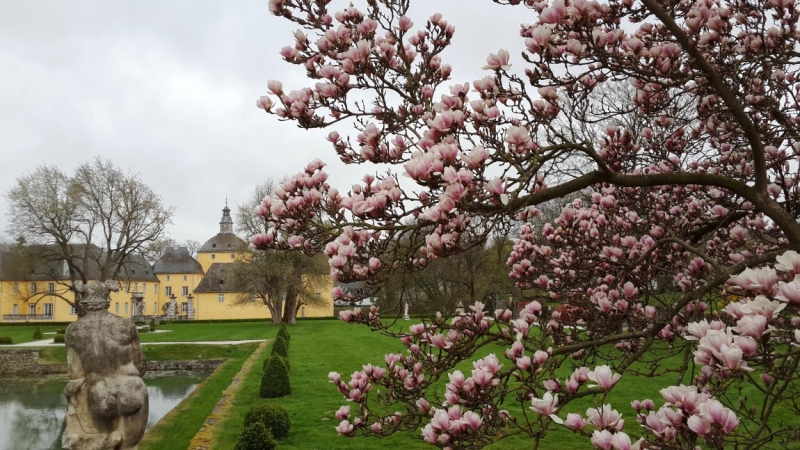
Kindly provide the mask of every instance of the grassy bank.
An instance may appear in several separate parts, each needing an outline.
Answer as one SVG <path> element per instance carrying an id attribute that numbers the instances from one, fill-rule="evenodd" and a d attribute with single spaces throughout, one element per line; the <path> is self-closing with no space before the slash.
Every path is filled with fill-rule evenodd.
<path id="1" fill-rule="evenodd" d="M 268 322 L 255 322 L 204 323 L 192 324 L 185 323 L 157 325 L 157 330 L 170 330 L 165 333 L 140 333 L 140 342 L 177 342 L 200 341 L 239 340 L 264 339 L 268 333 L 275 334 L 274 327 Z"/>
<path id="2" fill-rule="evenodd" d="M 143 350 L 147 360 L 157 361 L 174 360 L 213 359 L 232 358 L 239 357 L 244 348 L 252 349 L 248 352 L 248 356 L 258 344 L 228 345 L 206 345 L 184 344 L 143 346 Z M 59 364 L 66 363 L 66 348 L 63 346 L 43 347 L 38 347 L 40 358 L 40 362 L 44 364 Z"/>
<path id="3" fill-rule="evenodd" d="M 230 384 L 233 378 L 239 371 L 246 360 L 260 344 L 254 343 L 234 346 L 216 346 L 220 347 L 231 347 L 227 350 L 229 359 L 201 384 L 197 388 L 194 392 L 163 418 L 144 437 L 139 447 L 142 450 L 185 450 L 219 400 L 223 392 Z"/>
<path id="4" fill-rule="evenodd" d="M 33 336 L 36 329 L 39 325 L 0 325 L 0 336 L 10 336 L 13 340 L 13 344 L 19 344 L 34 341 Z M 43 333 L 54 332 L 58 329 L 62 329 L 66 328 L 66 325 L 41 325 L 41 326 Z M 45 334 L 42 339 L 52 339 L 55 334 Z"/>

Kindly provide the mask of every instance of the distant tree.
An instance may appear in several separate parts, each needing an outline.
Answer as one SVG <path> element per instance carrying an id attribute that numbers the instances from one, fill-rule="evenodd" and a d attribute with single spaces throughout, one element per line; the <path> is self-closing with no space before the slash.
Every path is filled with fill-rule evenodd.
<path id="1" fill-rule="evenodd" d="M 273 250 L 251 250 L 246 247 L 242 249 L 242 260 L 233 264 L 233 282 L 247 292 L 237 301 L 246 302 L 257 299 L 270 309 L 273 323 L 295 323 L 297 312 L 303 305 L 320 306 L 325 302 L 316 296 L 319 284 L 326 281 L 328 272 L 324 258 L 307 256 L 297 252 L 285 252 Z M 239 205 L 236 217 L 236 230 L 246 237 L 263 232 L 265 226 L 264 222 L 253 214 L 254 208 L 262 203 L 264 198 L 273 194 L 276 184 L 271 179 L 255 187 L 248 202 L 243 205 Z"/>
<path id="2" fill-rule="evenodd" d="M 91 279 L 119 279 L 123 267 L 139 256 L 152 260 L 158 248 L 162 248 L 166 226 L 171 223 L 174 208 L 164 206 L 160 197 L 141 181 L 137 174 L 123 172 L 110 161 L 98 158 L 77 167 L 73 175 L 69 176 L 55 166 L 41 165 L 28 174 L 20 177 L 5 196 L 9 201 L 9 234 L 22 244 L 19 250 L 25 249 L 25 259 L 30 267 L 44 271 L 55 280 L 68 280 L 62 283 L 66 289 L 74 279 L 87 282 Z M 79 317 L 85 313 L 77 307 Z"/>
<path id="3" fill-rule="evenodd" d="M 186 247 L 190 254 L 193 258 L 197 258 L 197 250 L 200 248 L 201 244 L 200 242 L 195 240 L 189 239 L 188 239 L 184 241 L 183 246 Z"/>

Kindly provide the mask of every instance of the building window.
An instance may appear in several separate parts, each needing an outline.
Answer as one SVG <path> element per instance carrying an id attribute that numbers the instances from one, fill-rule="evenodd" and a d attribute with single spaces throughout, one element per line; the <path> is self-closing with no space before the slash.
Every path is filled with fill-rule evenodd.
<path id="1" fill-rule="evenodd" d="M 115 305 L 115 313 L 118 314 L 119 314 L 120 310 L 119 306 L 119 302 L 116 302 Z"/>
<path id="2" fill-rule="evenodd" d="M 235 254 L 231 254 L 230 257 L 231 255 L 231 259 L 235 259 Z"/>
<path id="3" fill-rule="evenodd" d="M 212 260 L 215 259 L 215 254 L 212 254 L 211 257 Z"/>
<path id="4" fill-rule="evenodd" d="M 158 313 L 158 302 L 153 302 L 153 313 L 154 315 Z"/>
<path id="5" fill-rule="evenodd" d="M 70 305 L 70 309 L 69 314 L 72 315 L 76 315 L 77 313 L 76 307 L 74 305 Z"/>
<path id="6" fill-rule="evenodd" d="M 19 283 L 14 283 L 13 286 L 13 293 L 15 294 L 19 294 Z"/>
<path id="7" fill-rule="evenodd" d="M 219 294 L 218 297 L 218 302 L 222 303 L 223 301 L 224 303 L 224 294 Z"/>
<path id="8" fill-rule="evenodd" d="M 53 314 L 53 304 L 51 303 L 46 303 L 44 304 L 43 305 L 43 314 L 52 316 Z"/>
<path id="9" fill-rule="evenodd" d="M 128 314 L 129 310 L 128 307 L 128 302 L 125 302 L 124 305 L 124 313 L 127 314 Z"/>
<path id="10" fill-rule="evenodd" d="M 316 298 L 319 299 L 321 298 L 321 293 L 319 292 L 316 293 Z"/>
<path id="11" fill-rule="evenodd" d="M 157 295 L 159 291 L 158 290 L 158 284 L 155 284 L 154 286 L 153 293 Z"/>
<path id="12" fill-rule="evenodd" d="M 29 293 L 31 294 L 35 294 L 37 291 L 37 287 L 36 283 L 32 282 L 30 283 L 29 284 Z"/>
<path id="13" fill-rule="evenodd" d="M 36 306 L 35 304 L 31 304 L 30 306 L 29 304 L 29 315 L 36 315 Z"/>
<path id="14" fill-rule="evenodd" d="M 183 281 L 187 281 L 187 275 L 183 275 Z"/>
<path id="15" fill-rule="evenodd" d="M 170 281 L 170 275 L 167 275 L 166 277 L 166 281 Z"/>
<path id="16" fill-rule="evenodd" d="M 126 292 L 130 292 L 130 282 L 126 282 L 125 285 L 125 290 Z"/>
<path id="17" fill-rule="evenodd" d="M 53 294 L 55 291 L 55 283 L 53 282 L 49 282 L 48 284 L 47 293 L 49 294 Z"/>
<path id="18" fill-rule="evenodd" d="M 19 315 L 19 309 L 17 304 L 14 304 L 12 308 L 12 315 Z"/>
<path id="19" fill-rule="evenodd" d="M 146 283 L 143 283 L 143 286 L 142 293 L 146 294 L 147 290 L 146 289 Z"/>
<path id="20" fill-rule="evenodd" d="M 172 295 L 172 287 L 170 286 L 166 286 L 165 289 L 165 294 L 168 298 L 169 297 Z"/>
<path id="21" fill-rule="evenodd" d="M 183 286 L 182 289 L 182 294 L 183 296 L 187 296 L 189 295 L 189 291 L 188 286 Z"/>
<path id="22" fill-rule="evenodd" d="M 182 302 L 181 305 L 181 311 L 185 313 L 188 313 L 188 302 Z"/>
<path id="23" fill-rule="evenodd" d="M 212 246 L 212 248 L 216 248 L 216 243 L 213 243 Z"/>
<path id="24" fill-rule="evenodd" d="M 138 287 L 138 283 L 134 283 L 134 292 L 139 292 Z"/>
<path id="25" fill-rule="evenodd" d="M 142 302 L 141 305 L 142 303 L 142 314 L 145 314 L 146 312 L 146 302 Z"/>

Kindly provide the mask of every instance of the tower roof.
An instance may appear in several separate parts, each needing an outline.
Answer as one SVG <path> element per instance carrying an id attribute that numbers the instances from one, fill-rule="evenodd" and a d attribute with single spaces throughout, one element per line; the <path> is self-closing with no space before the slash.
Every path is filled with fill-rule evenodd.
<path id="1" fill-rule="evenodd" d="M 153 267 L 156 274 L 203 274 L 202 265 L 192 257 L 186 247 L 168 247 L 160 258 L 155 262 Z"/>
<path id="2" fill-rule="evenodd" d="M 234 234 L 233 229 L 233 222 L 230 213 L 230 209 L 227 204 L 227 199 L 226 204 L 222 210 L 223 214 L 220 223 L 220 230 L 218 234 L 208 240 L 198 249 L 198 253 L 207 252 L 229 252 L 240 251 L 246 246 L 245 242 Z"/>

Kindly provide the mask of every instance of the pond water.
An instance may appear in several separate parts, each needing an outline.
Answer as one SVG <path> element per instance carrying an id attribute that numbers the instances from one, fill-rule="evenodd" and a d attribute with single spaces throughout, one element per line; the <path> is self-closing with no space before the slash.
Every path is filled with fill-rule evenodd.
<path id="1" fill-rule="evenodd" d="M 0 379 L 0 450 L 60 450 L 65 421 L 67 403 L 63 391 L 67 380 L 16 379 Z M 145 379 L 149 396 L 149 405 L 148 430 L 195 389 L 209 374 L 200 372 L 181 372 L 183 373 Z"/>

